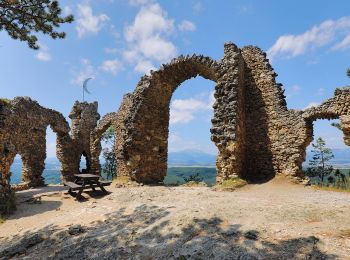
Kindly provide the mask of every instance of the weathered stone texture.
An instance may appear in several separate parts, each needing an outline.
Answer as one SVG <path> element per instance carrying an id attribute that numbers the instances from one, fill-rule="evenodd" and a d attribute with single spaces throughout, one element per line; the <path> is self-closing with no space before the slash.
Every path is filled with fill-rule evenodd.
<path id="1" fill-rule="evenodd" d="M 120 135 L 117 134 L 117 152 L 117 159 L 118 175 L 124 175 L 129 176 L 134 180 L 147 183 L 151 183 L 162 181 L 166 173 L 167 167 L 168 134 L 169 122 L 169 107 L 171 98 L 173 93 L 182 82 L 198 75 L 216 82 L 219 76 L 217 63 L 208 57 L 192 55 L 194 56 L 181 56 L 161 68 L 159 71 L 152 72 L 150 76 L 144 76 L 138 84 L 133 94 L 126 96 L 118 113 L 118 117 L 122 122 L 121 131 L 125 131 Z"/>
<path id="2" fill-rule="evenodd" d="M 63 116 L 59 112 L 42 107 L 36 102 L 27 97 L 17 97 L 12 100 L 0 100 L 0 201 L 10 194 L 10 167 L 16 155 L 20 155 L 23 163 L 22 170 L 22 182 L 17 188 L 27 188 L 45 185 L 42 175 L 44 169 L 46 156 L 46 130 L 49 125 L 57 136 L 57 156 L 61 163 L 61 168 L 62 178 L 68 180 L 73 178 L 73 174 L 79 173 L 79 168 L 80 158 L 82 154 L 86 155 L 88 162 L 91 158 L 90 151 L 90 135 L 92 131 L 96 126 L 99 115 L 97 112 L 97 102 L 91 104 L 84 102 L 82 103 L 76 102 L 69 117 L 72 119 L 72 131 Z"/>
<path id="3" fill-rule="evenodd" d="M 200 55 L 180 56 L 148 76 L 143 76 L 132 94 L 126 94 L 117 113 L 109 113 L 96 125 L 100 117 L 97 111 L 97 103 L 76 102 L 69 116 L 72 121 L 71 129 L 62 115 L 55 111 L 41 107 L 38 103 L 28 98 L 16 98 L 11 101 L 0 100 L 0 205 L 10 193 L 10 167 L 16 154 L 20 154 L 23 162 L 23 185 L 29 187 L 43 185 L 42 173 L 46 156 L 46 129 L 49 125 L 57 135 L 57 156 L 61 163 L 62 179 L 71 179 L 74 174 L 79 172 L 80 157 L 85 155 L 87 162 L 87 171 L 100 175 L 99 156 L 101 152 L 101 138 L 108 127 L 113 126 L 116 132 L 116 140 L 117 176 L 129 176 L 132 180 L 145 183 L 155 183 L 163 181 L 167 170 L 170 103 L 172 95 L 179 85 L 187 80 L 197 76 L 216 82 L 214 94 L 215 99 L 211 133 L 211 139 L 218 148 L 217 167 L 217 181 L 221 182 L 229 178 L 238 177 L 254 182 L 266 181 L 279 174 L 299 179 L 303 176 L 300 166 L 305 159 L 305 150 L 313 138 L 313 121 L 320 119 L 331 119 L 340 118 L 345 143 L 350 146 L 350 88 L 336 89 L 334 96 L 319 106 L 302 111 L 287 109 L 283 88 L 275 79 L 277 75 L 273 70 L 264 52 L 256 47 L 248 46 L 241 49 L 229 42 L 224 48 L 224 57 L 219 61 Z"/>
<path id="4" fill-rule="evenodd" d="M 80 161 L 82 156 L 84 156 L 86 160 L 86 171 L 89 172 L 90 170 L 92 157 L 90 149 L 90 136 L 95 128 L 100 117 L 99 113 L 97 112 L 98 108 L 97 102 L 92 103 L 84 102 L 80 102 L 76 101 L 69 116 L 72 123 L 70 134 L 65 136 L 62 138 L 57 138 L 57 156 L 61 163 L 61 174 L 67 179 L 72 179 L 72 176 L 79 173 Z"/>
<path id="5" fill-rule="evenodd" d="M 102 173 L 100 172 L 101 166 L 99 161 L 99 157 L 100 155 L 102 150 L 101 141 L 103 137 L 103 135 L 107 130 L 108 128 L 112 126 L 116 132 L 116 130 L 118 126 L 114 124 L 117 122 L 117 113 L 112 112 L 105 115 L 99 122 L 95 129 L 92 131 L 90 139 L 91 163 L 91 168 L 89 172 L 95 174 L 99 175 Z"/>
<path id="6" fill-rule="evenodd" d="M 215 93 L 214 116 L 212 120 L 211 138 L 219 150 L 217 161 L 217 182 L 237 176 L 252 182 L 266 181 L 278 174 L 286 175 L 299 180 L 302 176 L 301 165 L 305 158 L 305 150 L 313 139 L 312 121 L 321 118 L 340 118 L 345 142 L 350 144 L 350 114 L 348 116 L 349 90 L 337 90 L 334 97 L 317 108 L 305 111 L 289 110 L 287 108 L 282 84 L 276 83 L 275 79 L 277 75 L 273 70 L 264 52 L 257 47 L 249 46 L 239 49 L 233 43 L 225 44 L 225 51 L 223 59 L 216 61 L 206 57 L 196 55 L 177 58 L 149 76 L 144 76 L 133 93 L 125 96 L 117 117 L 119 130 L 116 152 L 117 158 L 118 175 L 125 175 L 139 182 L 151 183 L 163 181 L 167 168 L 167 156 L 169 117 L 169 107 L 172 94 L 182 82 L 198 75 L 216 82 Z"/>

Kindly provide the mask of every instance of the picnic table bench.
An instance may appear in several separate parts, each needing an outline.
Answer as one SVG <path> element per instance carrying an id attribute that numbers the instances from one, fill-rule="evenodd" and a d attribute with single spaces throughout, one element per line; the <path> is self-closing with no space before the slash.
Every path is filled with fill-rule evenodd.
<path id="1" fill-rule="evenodd" d="M 80 197 L 82 192 L 87 189 L 91 189 L 90 188 L 94 191 L 96 191 L 95 187 L 96 188 L 100 188 L 102 192 L 107 193 L 107 192 L 104 187 L 104 186 L 108 186 L 112 183 L 111 181 L 107 181 L 99 180 L 100 176 L 91 174 L 74 174 L 75 178 L 76 178 L 74 182 L 67 181 L 63 181 L 64 186 L 70 187 L 68 191 L 71 195 L 73 191 L 78 191 L 77 196 L 78 197 Z"/>

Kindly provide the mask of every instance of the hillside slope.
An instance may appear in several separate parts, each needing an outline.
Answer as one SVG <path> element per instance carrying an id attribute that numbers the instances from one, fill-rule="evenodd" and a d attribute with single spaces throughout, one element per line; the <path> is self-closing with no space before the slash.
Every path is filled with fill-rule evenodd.
<path id="1" fill-rule="evenodd" d="M 63 191 L 61 187 L 47 187 L 42 190 L 32 190 L 20 192 L 18 210 L 10 219 L 0 226 L 0 258 L 22 259 L 25 255 L 29 259 L 51 258 L 56 259 L 132 259 L 350 259 L 350 194 L 316 190 L 312 188 L 289 184 L 283 180 L 276 180 L 260 185 L 249 185 L 234 192 L 218 192 L 205 188 L 149 186 L 121 188 L 110 187 L 111 194 L 104 197 L 91 197 L 84 193 L 86 201 L 78 202 Z M 33 196 L 42 198 L 40 204 L 30 203 Z"/>

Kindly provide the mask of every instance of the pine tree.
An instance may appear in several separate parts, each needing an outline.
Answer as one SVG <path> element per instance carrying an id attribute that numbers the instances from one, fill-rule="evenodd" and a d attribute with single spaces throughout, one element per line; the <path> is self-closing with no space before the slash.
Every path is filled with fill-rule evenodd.
<path id="1" fill-rule="evenodd" d="M 324 182 L 324 178 L 332 173 L 333 169 L 332 165 L 328 164 L 328 163 L 334 156 L 330 148 L 327 148 L 326 145 L 325 141 L 320 137 L 315 141 L 317 142 L 312 144 L 313 150 L 310 151 L 314 154 L 313 155 L 312 160 L 308 161 L 310 166 L 307 172 L 310 176 L 311 177 L 319 177 L 322 183 Z"/>
<path id="2" fill-rule="evenodd" d="M 52 39 L 65 38 L 65 32 L 58 32 L 54 30 L 62 24 L 67 23 L 71 23 L 74 19 L 72 15 L 64 17 L 60 16 L 62 11 L 59 5 L 58 1 L 46 0 L 0 0 L 0 31 L 4 30 L 14 39 L 27 42 L 28 46 L 33 49 L 39 49 L 38 40 L 34 33 L 39 33 L 48 34 Z"/>
<path id="3" fill-rule="evenodd" d="M 104 134 L 102 140 L 106 146 L 107 147 L 103 148 L 102 155 L 105 161 L 105 162 L 102 167 L 102 170 L 104 174 L 106 174 L 107 179 L 111 179 L 115 177 L 116 171 L 116 166 L 115 145 L 115 131 L 113 127 L 109 127 L 107 131 Z"/>

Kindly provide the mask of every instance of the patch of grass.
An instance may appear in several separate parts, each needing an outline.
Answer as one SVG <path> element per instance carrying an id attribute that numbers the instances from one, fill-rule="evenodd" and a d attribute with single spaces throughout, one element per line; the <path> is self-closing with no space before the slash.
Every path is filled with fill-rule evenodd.
<path id="1" fill-rule="evenodd" d="M 214 190 L 227 191 L 233 191 L 244 186 L 248 184 L 246 181 L 238 177 L 234 177 L 236 178 L 232 178 L 225 180 L 221 183 L 214 186 Z"/>
<path id="2" fill-rule="evenodd" d="M 339 235 L 339 237 L 344 238 L 350 238 L 350 229 L 343 229 L 345 230 L 340 230 Z"/>
<path id="3" fill-rule="evenodd" d="M 317 185 L 313 185 L 314 188 L 318 190 L 332 191 L 337 192 L 343 192 L 350 193 L 350 188 L 344 189 L 332 186 L 325 186 Z"/>
<path id="4" fill-rule="evenodd" d="M 207 183 L 203 182 L 202 182 L 191 181 L 187 182 L 181 186 L 190 187 L 208 187 Z"/>
<path id="5" fill-rule="evenodd" d="M 119 176 L 113 179 L 113 183 L 118 184 L 126 184 L 130 182 L 131 181 L 130 177 L 126 176 Z"/>
<path id="6" fill-rule="evenodd" d="M 16 201 L 15 192 L 13 191 L 12 190 L 8 198 L 0 200 L 0 218 L 5 218 L 2 216 L 5 216 L 12 213 L 16 208 Z"/>
<path id="7" fill-rule="evenodd" d="M 141 186 L 144 184 L 140 184 L 135 181 L 132 181 L 129 177 L 125 176 L 119 176 L 114 179 L 113 178 L 113 183 L 116 187 L 120 188 L 125 187 L 134 187 Z"/>
<path id="8" fill-rule="evenodd" d="M 0 215 L 0 224 L 3 224 L 6 220 L 6 218 Z"/>
<path id="9" fill-rule="evenodd" d="M 9 104 L 10 102 L 10 100 L 6 98 L 0 98 L 0 101 L 6 104 Z"/>

